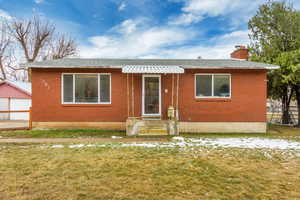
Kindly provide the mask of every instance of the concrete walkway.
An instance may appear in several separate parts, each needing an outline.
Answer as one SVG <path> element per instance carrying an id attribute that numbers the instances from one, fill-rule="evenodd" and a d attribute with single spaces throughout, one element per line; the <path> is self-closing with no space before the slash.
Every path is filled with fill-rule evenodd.
<path id="1" fill-rule="evenodd" d="M 24 129 L 28 129 L 29 125 L 29 122 L 25 120 L 0 120 L 0 130 L 15 130 Z"/>
<path id="2" fill-rule="evenodd" d="M 115 138 L 117 139 L 110 138 L 0 138 L 0 143 L 93 143 L 104 142 L 108 143 L 113 142 L 126 142 L 130 143 L 135 142 L 165 142 L 169 140 L 166 138 Z"/>

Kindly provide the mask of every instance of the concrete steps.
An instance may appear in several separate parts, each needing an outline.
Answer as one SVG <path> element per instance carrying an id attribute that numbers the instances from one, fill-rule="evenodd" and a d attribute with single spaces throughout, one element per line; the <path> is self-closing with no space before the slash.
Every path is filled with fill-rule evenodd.
<path id="1" fill-rule="evenodd" d="M 138 131 L 138 135 L 168 135 L 168 123 L 166 121 L 158 120 L 144 120 L 144 126 L 141 126 Z"/>
<path id="2" fill-rule="evenodd" d="M 160 120 L 154 119 L 156 120 L 132 119 L 128 119 L 126 127 L 127 135 L 144 135 L 142 136 L 150 135 L 148 136 L 155 135 L 172 135 L 177 134 L 177 122 L 170 120 Z"/>

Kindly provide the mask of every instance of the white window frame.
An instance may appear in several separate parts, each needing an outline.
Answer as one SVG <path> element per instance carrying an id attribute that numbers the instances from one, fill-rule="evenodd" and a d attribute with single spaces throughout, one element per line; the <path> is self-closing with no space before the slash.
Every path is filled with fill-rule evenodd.
<path id="1" fill-rule="evenodd" d="M 232 83 L 231 78 L 231 74 L 227 73 L 196 73 L 194 79 L 194 88 L 195 98 L 200 98 L 204 99 L 211 98 L 217 98 L 230 99 L 232 95 L 232 90 L 231 92 L 232 85 L 231 87 Z M 229 76 L 229 97 L 214 96 L 214 79 L 215 75 L 225 75 Z M 198 75 L 211 75 L 212 77 L 212 96 L 197 96 L 197 81 L 196 79 Z"/>
<path id="2" fill-rule="evenodd" d="M 111 91 L 112 90 L 111 85 L 112 87 L 111 80 L 112 78 L 111 73 L 62 73 L 61 76 L 61 100 L 62 104 L 111 104 L 112 100 Z M 98 98 L 98 102 L 75 102 L 75 75 L 97 75 L 98 88 L 97 92 Z M 100 89 L 100 76 L 102 75 L 109 75 L 110 77 L 110 101 L 108 102 L 100 102 L 100 94 L 101 96 Z M 73 77 L 73 102 L 64 102 L 64 75 L 72 75 Z"/>

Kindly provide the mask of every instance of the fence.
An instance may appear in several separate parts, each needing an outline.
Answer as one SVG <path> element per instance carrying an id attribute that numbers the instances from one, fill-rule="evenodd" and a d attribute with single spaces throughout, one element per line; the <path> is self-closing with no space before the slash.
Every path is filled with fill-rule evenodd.
<path id="1" fill-rule="evenodd" d="M 0 113 L 29 113 L 29 118 L 28 125 L 29 129 L 32 129 L 32 119 L 31 108 L 28 110 L 16 110 L 4 111 L 0 111 Z"/>

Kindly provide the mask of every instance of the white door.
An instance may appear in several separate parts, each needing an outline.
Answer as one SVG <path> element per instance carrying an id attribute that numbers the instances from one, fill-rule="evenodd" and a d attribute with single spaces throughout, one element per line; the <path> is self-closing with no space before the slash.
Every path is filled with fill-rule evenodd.
<path id="1" fill-rule="evenodd" d="M 9 109 L 9 102 L 8 98 L 0 98 L 0 111 L 8 111 Z M 0 113 L 0 120 L 9 120 L 9 113 Z"/>
<path id="2" fill-rule="evenodd" d="M 12 110 L 29 110 L 31 106 L 31 99 L 11 99 L 10 104 L 11 111 Z M 23 112 L 25 113 L 11 113 L 10 116 L 10 120 L 29 120 L 29 113 L 27 112 Z"/>
<path id="3" fill-rule="evenodd" d="M 145 116 L 160 116 L 161 114 L 161 76 L 159 75 L 143 75 L 143 79 L 142 104 L 142 114 Z"/>

